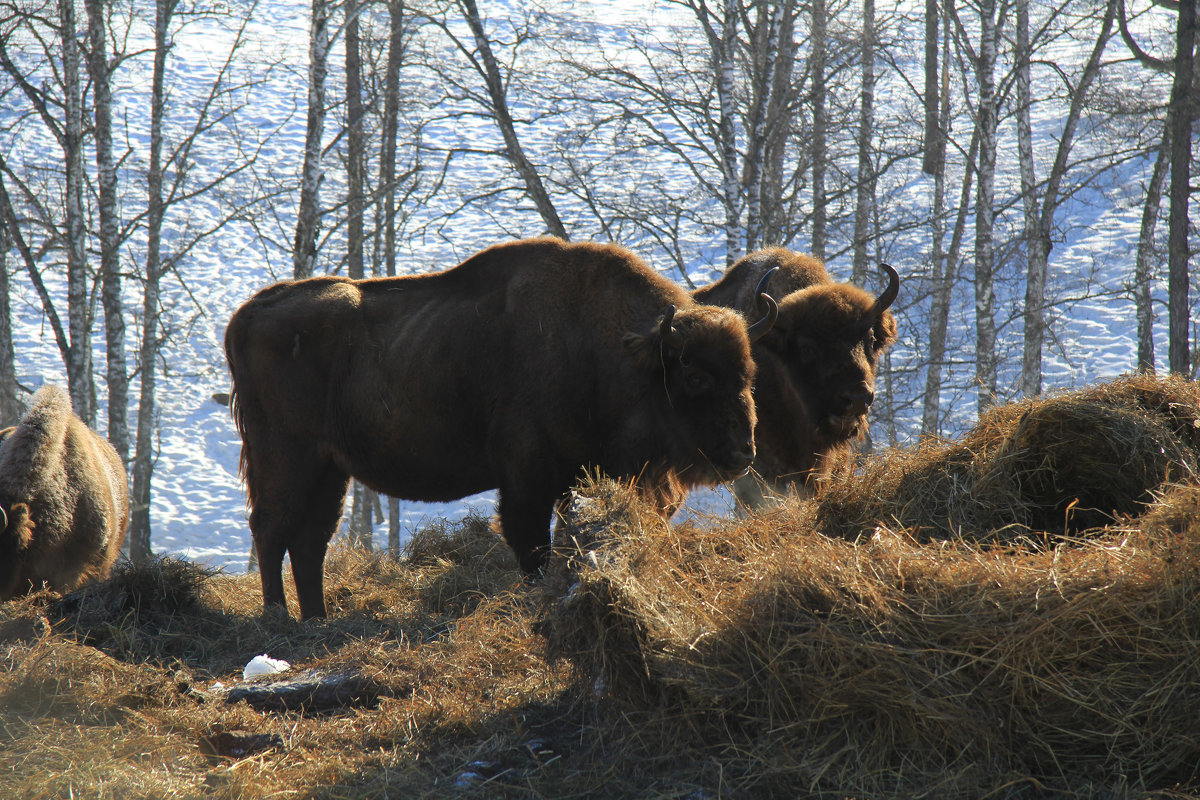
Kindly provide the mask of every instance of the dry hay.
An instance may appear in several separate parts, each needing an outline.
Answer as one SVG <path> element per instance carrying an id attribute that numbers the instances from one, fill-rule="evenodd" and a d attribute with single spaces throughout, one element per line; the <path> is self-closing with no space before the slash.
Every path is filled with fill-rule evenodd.
<path id="1" fill-rule="evenodd" d="M 262 614 L 258 574 L 219 575 L 171 558 L 120 568 L 111 579 L 64 597 L 45 592 L 0 607 L 0 797 L 185 798 L 441 797 L 476 760 L 496 764 L 479 796 L 535 796 L 511 789 L 541 762 L 527 747 L 536 717 L 547 716 L 566 685 L 564 670 L 548 668 L 532 628 L 531 593 L 501 541 L 476 519 L 423 534 L 401 560 L 338 545 L 329 553 L 327 581 L 331 618 L 303 623 L 276 613 Z M 358 676 L 371 690 L 370 703 L 348 702 L 342 707 L 264 709 L 238 699 L 244 664 L 260 652 L 291 662 L 294 675 Z"/>
<path id="2" fill-rule="evenodd" d="M 880 499 L 849 498 L 876 512 L 857 541 L 824 536 L 826 502 L 795 503 L 727 526 L 666 526 L 616 483 L 593 484 L 573 513 L 548 580 L 544 629 L 552 657 L 569 659 L 584 687 L 612 706 L 651 748 L 720 767 L 719 784 L 737 796 L 928 797 L 1130 797 L 1200 790 L 1200 482 L 1169 484 L 1194 469 L 1197 443 L 1195 389 L 1172 380 L 1125 379 L 1114 384 L 994 411 L 961 442 L 938 446 L 944 459 L 935 467 L 929 446 L 910 458 L 892 450 L 900 465 L 877 464 L 874 479 L 855 483 L 861 492 L 881 491 Z M 1133 504 L 1112 506 L 1125 515 L 1083 538 L 1058 535 L 1037 549 L 1000 543 L 1005 533 L 974 527 L 992 542 L 917 537 L 940 523 L 917 512 L 958 513 L 956 525 L 1012 524 L 1013 507 L 1045 511 L 1083 492 L 1069 482 L 1092 477 L 1088 463 L 1118 452 L 1137 474 L 1104 479 Z M 995 488 L 975 497 L 985 507 L 970 509 L 970 494 L 946 491 L 965 480 L 1002 482 L 1008 468 L 1020 487 L 1002 503 Z M 1022 524 L 1050 528 L 1033 512 Z M 1097 420 L 1121 429 L 1097 433 Z"/>
<path id="3" fill-rule="evenodd" d="M 870 533 L 879 520 L 923 538 L 961 537 L 998 541 L 1043 534 L 1072 536 L 1142 512 L 1154 493 L 1172 482 L 1196 481 L 1200 475 L 1200 384 L 1174 376 L 1162 377 L 1140 374 L 1085 389 L 1054 393 L 992 409 L 962 438 L 951 442 L 931 441 L 914 448 L 895 448 L 870 459 L 856 478 L 830 485 L 820 498 L 820 527 L 825 534 L 851 538 Z"/>

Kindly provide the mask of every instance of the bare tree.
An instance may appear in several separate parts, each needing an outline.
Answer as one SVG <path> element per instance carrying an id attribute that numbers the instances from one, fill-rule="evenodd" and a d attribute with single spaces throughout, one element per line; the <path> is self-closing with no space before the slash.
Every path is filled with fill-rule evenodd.
<path id="1" fill-rule="evenodd" d="M 12 247 L 7 225 L 0 218 L 0 427 L 7 427 L 17 424 L 23 413 L 23 408 L 18 398 L 11 311 L 8 253 Z"/>
<path id="2" fill-rule="evenodd" d="M 977 128 L 967 152 L 958 207 L 959 211 L 950 246 L 945 245 L 947 210 L 945 199 L 947 170 L 946 157 L 946 137 L 942 138 L 940 156 L 930 160 L 928 156 L 928 137 L 925 164 L 932 166 L 934 181 L 932 227 L 933 233 L 931 291 L 929 323 L 929 354 L 926 370 L 921 434 L 934 437 L 940 433 L 941 394 L 944 364 L 946 359 L 949 315 L 970 197 L 979 138 Z M 940 89 L 935 92 L 939 97 L 937 116 L 932 126 L 941 133 L 949 130 L 951 111 L 949 83 L 951 74 L 950 55 L 950 35 L 943 37 L 941 49 Z M 935 63 L 933 73 L 940 72 Z M 953 0 L 947 0 L 947 8 Z"/>
<path id="3" fill-rule="evenodd" d="M 925 115 L 922 171 L 933 176 L 940 166 L 944 166 L 945 152 L 945 131 L 939 127 L 941 118 L 940 111 L 941 107 L 939 81 L 939 30 L 940 12 L 938 0 L 925 0 L 925 57 L 923 106 Z"/>
<path id="4" fill-rule="evenodd" d="M 396 275 L 397 213 L 398 178 L 397 173 L 397 144 L 400 104 L 400 73 L 407 49 L 408 21 L 404 0 L 388 0 L 388 34 L 384 83 L 383 116 L 380 134 L 379 178 L 376 233 L 382 235 L 383 273 L 390 276 Z M 395 557 L 399 555 L 399 502 L 397 498 L 388 497 L 388 551 Z"/>
<path id="5" fill-rule="evenodd" d="M 977 405 L 980 415 L 995 404 L 997 389 L 997 360 L 994 312 L 995 299 L 994 290 L 995 255 L 993 238 L 995 219 L 995 184 L 997 141 L 997 105 L 995 89 L 995 68 L 997 57 L 997 28 L 995 0 L 980 0 L 980 43 L 975 62 L 978 93 L 977 115 L 980 141 L 975 213 L 975 263 L 976 371 Z"/>
<path id="6" fill-rule="evenodd" d="M 101 295 L 105 321 L 108 439 L 125 462 L 129 457 L 128 393 L 129 378 L 125 348 L 125 317 L 121 294 L 120 227 L 117 191 L 117 173 L 113 150 L 112 101 L 110 83 L 111 68 L 108 57 L 105 7 L 101 0 L 85 0 L 90 48 L 86 56 L 91 80 L 95 126 L 94 137 L 97 168 Z"/>
<path id="7" fill-rule="evenodd" d="M 322 144 L 324 132 L 327 65 L 330 46 L 328 0 L 312 0 L 310 30 L 307 114 L 304 161 L 302 171 L 300 200 L 293 249 L 293 277 L 302 278 L 313 275 L 317 251 L 317 241 L 321 212 L 319 199 L 322 176 Z"/>
<path id="8" fill-rule="evenodd" d="M 826 87 L 827 57 L 827 6 L 825 0 L 812 0 L 811 11 L 811 42 L 810 69 L 812 76 L 811 102 L 812 110 L 811 156 L 812 168 L 812 225 L 811 248 L 812 254 L 822 260 L 826 258 L 827 222 L 826 172 L 827 150 L 827 139 L 826 132 L 828 124 L 826 109 L 827 91 Z"/>
<path id="9" fill-rule="evenodd" d="M 466 21 L 471 33 L 471 45 L 456 34 L 448 18 L 430 18 L 439 27 L 466 59 L 485 87 L 486 97 L 481 97 L 473 92 L 468 92 L 487 112 L 495 122 L 504 141 L 504 156 L 521 180 L 527 197 L 532 201 L 549 233 L 564 239 L 568 238 L 567 232 L 553 201 L 545 186 L 538 168 L 527 155 L 518 135 L 517 124 L 512 115 L 508 98 L 508 82 L 502 72 L 477 4 L 474 0 L 455 0 L 462 18 Z"/>
<path id="10" fill-rule="evenodd" d="M 146 258 L 140 277 L 142 289 L 142 323 L 137 371 L 140 380 L 134 453 L 131 470 L 131 511 L 128 548 L 133 561 L 152 557 L 151 500 L 156 451 L 158 371 L 170 341 L 164 338 L 162 279 L 177 270 L 177 265 L 234 219 L 245 216 L 262 200 L 255 194 L 222 197 L 222 214 L 200 228 L 181 226 L 169 249 L 164 249 L 163 231 L 171 211 L 185 209 L 193 200 L 219 192 L 224 186 L 235 183 L 258 160 L 258 150 L 242 152 L 241 143 L 233 143 L 224 163 L 212 174 L 194 175 L 195 152 L 237 114 L 239 107 L 232 99 L 235 87 L 229 73 L 245 41 L 246 28 L 256 11 L 256 2 L 244 8 L 236 22 L 230 47 L 205 96 L 199 100 L 189 127 L 175 140 L 168 143 L 165 130 L 168 113 L 168 60 L 178 27 L 175 19 L 180 0 L 155 0 L 153 67 L 150 98 L 150 144 L 146 165 L 147 199 L 145 211 L 134 221 L 146 227 Z"/>
<path id="11" fill-rule="evenodd" d="M 1189 263 L 1190 259 L 1189 230 L 1190 179 L 1192 150 L 1192 125 L 1197 113 L 1193 78 L 1196 38 L 1197 0 L 1179 0 L 1174 77 L 1171 93 L 1170 117 L 1171 124 L 1170 207 L 1168 245 L 1169 282 L 1168 288 L 1169 334 L 1169 368 L 1173 372 L 1191 376 L 1190 341 Z"/>
<path id="12" fill-rule="evenodd" d="M 1039 184 L 1036 179 L 1033 155 L 1030 115 L 1033 100 L 1029 84 L 1030 49 L 1029 34 L 1029 0 L 1016 0 L 1018 116 L 1020 165 L 1025 224 L 1024 233 L 1028 261 L 1024 315 L 1024 350 L 1021 390 L 1026 397 L 1041 393 L 1043 344 L 1046 327 L 1046 289 L 1052 231 L 1056 212 L 1063 200 L 1062 185 L 1070 165 L 1070 159 L 1080 118 L 1088 102 L 1091 88 L 1099 73 L 1102 56 L 1113 33 L 1117 0 L 1108 0 L 1091 52 L 1074 85 L 1068 85 L 1069 106 L 1053 163 L 1038 202 Z"/>
<path id="13" fill-rule="evenodd" d="M 801 82 L 794 77 L 799 45 L 796 29 L 799 8 L 795 0 L 784 0 L 779 7 L 779 12 L 767 37 L 757 36 L 758 41 L 766 40 L 767 46 L 775 51 L 773 61 L 764 54 L 761 81 L 770 81 L 771 87 L 766 104 L 765 125 L 761 132 L 762 165 L 760 233 L 755 236 L 760 245 L 781 244 L 791 240 L 791 199 L 787 195 L 793 180 L 793 171 L 801 165 L 789 166 L 789 154 L 792 145 L 793 125 L 797 103 L 797 90 Z M 759 29 L 765 28 L 766 9 L 760 6 Z"/>
<path id="14" fill-rule="evenodd" d="M 1140 228 L 1133 290 L 1136 310 L 1138 347 L 1137 366 L 1138 371 L 1154 372 L 1156 368 L 1154 338 L 1154 316 L 1151 285 L 1156 257 L 1154 243 L 1162 192 L 1168 169 L 1171 147 L 1170 143 L 1171 129 L 1168 124 L 1164 130 L 1147 188 Z"/>
<path id="15" fill-rule="evenodd" d="M 66 166 L 65 241 L 68 271 L 68 312 L 70 336 L 70 351 L 67 365 L 68 385 L 75 411 L 87 424 L 95 426 L 95 407 L 91 347 L 91 317 L 86 259 L 86 235 L 84 193 L 86 181 L 83 162 L 83 90 L 80 73 L 80 61 L 74 0 L 58 0 L 65 119 L 62 128 L 62 142 Z"/>
<path id="16" fill-rule="evenodd" d="M 1130 31 L 1127 9 L 1121 0 L 1117 16 L 1122 37 L 1130 51 L 1140 63 L 1156 71 L 1172 73 L 1173 77 L 1167 120 L 1169 135 L 1170 210 L 1168 220 L 1168 358 L 1170 371 L 1190 375 L 1190 310 L 1188 265 L 1190 257 L 1189 218 L 1192 125 L 1197 115 L 1197 92 L 1193 86 L 1196 39 L 1196 0 L 1154 0 L 1157 5 L 1176 10 L 1175 55 L 1171 60 L 1157 58 L 1143 49 Z"/>
<path id="17" fill-rule="evenodd" d="M 877 43 L 874 0 L 863 0 L 862 12 L 861 61 L 861 87 L 857 150 L 857 175 L 853 246 L 852 280 L 859 285 L 864 281 L 867 271 L 868 237 L 874 202 L 875 182 L 872 159 L 874 128 L 875 78 L 875 55 Z"/>
<path id="18" fill-rule="evenodd" d="M 155 0 L 155 38 L 150 103 L 151 117 L 147 177 L 147 246 L 145 272 L 143 278 L 143 306 L 140 351 L 140 392 L 132 473 L 129 553 L 132 561 L 142 561 L 152 557 L 151 494 L 153 467 L 157 372 L 156 365 L 159 347 L 160 283 L 162 276 L 162 230 L 165 213 L 163 162 L 163 129 L 166 99 L 166 69 L 171 21 L 179 0 Z"/>
<path id="19" fill-rule="evenodd" d="M 61 207 L 51 207 L 46 199 L 4 163 L 0 168 L 18 195 L 7 192 L 9 234 L 17 245 L 49 318 L 58 319 L 57 310 L 37 271 L 37 257 L 20 226 L 27 223 L 42 233 L 47 248 L 65 252 L 67 279 L 67 330 L 55 339 L 66 368 L 68 387 L 76 414 L 94 426 L 95 396 L 91 367 L 91 302 L 86 260 L 86 239 L 83 98 L 75 7 L 71 0 L 53 0 L 55 9 L 30 7 L 18 11 L 11 22 L 28 30 L 28 40 L 42 43 L 44 61 L 52 66 L 53 81 L 39 79 L 36 85 L 13 61 L 5 38 L 0 38 L 0 65 L 20 90 L 27 103 L 62 149 L 61 174 L 63 183 Z M 16 209 L 16 202 L 32 210 L 24 220 Z M 46 30 L 56 22 L 58 29 Z"/>

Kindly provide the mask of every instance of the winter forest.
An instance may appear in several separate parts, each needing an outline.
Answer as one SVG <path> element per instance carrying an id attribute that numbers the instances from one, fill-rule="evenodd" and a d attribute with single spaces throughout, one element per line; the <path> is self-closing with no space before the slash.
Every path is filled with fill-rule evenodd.
<path id="1" fill-rule="evenodd" d="M 33 389 L 50 382 L 68 387 L 76 412 L 111 441 L 129 466 L 132 495 L 131 556 L 183 549 L 191 535 L 227 540 L 211 552 L 248 552 L 236 431 L 213 395 L 229 390 L 221 339 L 231 311 L 254 291 L 276 280 L 330 272 L 356 277 L 444 270 L 492 243 L 542 234 L 619 242 L 688 288 L 706 284 L 744 253 L 775 244 L 824 257 L 834 277 L 878 293 L 885 261 L 901 274 L 899 340 L 882 365 L 871 433 L 874 448 L 960 431 L 993 404 L 1141 369 L 1197 374 L 1196 300 L 1188 293 L 1192 232 L 1188 214 L 1194 118 L 1195 0 L 809 0 L 632 0 L 617 3 L 583 0 L 223 0 L 2 0 L 0 21 L 0 426 L 14 425 Z M 376 502 L 359 494 L 353 504 L 357 535 L 369 539 Z M 398 537 L 398 503 L 391 502 L 389 545 Z"/>

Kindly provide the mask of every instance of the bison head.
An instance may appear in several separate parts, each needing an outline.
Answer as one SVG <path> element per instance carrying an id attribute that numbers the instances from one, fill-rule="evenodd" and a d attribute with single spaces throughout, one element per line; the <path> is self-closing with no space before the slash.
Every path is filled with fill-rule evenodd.
<path id="1" fill-rule="evenodd" d="M 761 319 L 748 327 L 742 316 L 728 309 L 692 304 L 679 308 L 670 305 L 647 332 L 630 334 L 626 340 L 645 379 L 649 378 L 632 424 L 646 443 L 654 442 L 659 451 L 651 463 L 671 471 L 684 485 L 713 484 L 744 474 L 755 459 L 754 428 L 757 421 L 751 392 L 756 369 L 750 350 L 751 340 L 763 336 L 774 322 L 777 307 L 772 299 L 763 295 Z"/>
<path id="2" fill-rule="evenodd" d="M 888 309 L 898 294 L 899 276 L 892 267 L 883 265 L 889 279 L 888 285 L 877 298 L 850 284 L 820 283 L 791 293 L 780 301 L 778 323 L 756 348 L 756 357 L 764 355 L 776 360 L 776 370 L 787 375 L 775 375 L 775 380 L 788 384 L 772 388 L 798 400 L 818 439 L 833 440 L 850 438 L 865 431 L 867 412 L 874 399 L 877 362 L 880 355 L 897 337 L 896 321 Z"/>

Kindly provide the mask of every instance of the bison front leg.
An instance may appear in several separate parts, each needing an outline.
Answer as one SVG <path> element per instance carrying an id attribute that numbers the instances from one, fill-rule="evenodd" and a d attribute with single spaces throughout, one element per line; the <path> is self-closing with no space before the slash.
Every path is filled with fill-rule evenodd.
<path id="1" fill-rule="evenodd" d="M 503 536 L 514 552 L 521 570 L 530 577 L 538 577 L 549 556 L 551 539 L 550 534 L 550 521 L 554 506 L 561 496 L 559 492 L 518 487 L 500 490 L 499 513 Z"/>

